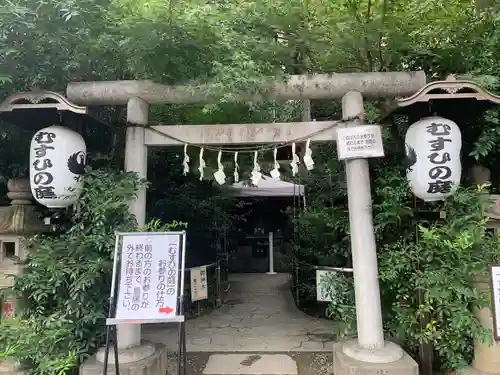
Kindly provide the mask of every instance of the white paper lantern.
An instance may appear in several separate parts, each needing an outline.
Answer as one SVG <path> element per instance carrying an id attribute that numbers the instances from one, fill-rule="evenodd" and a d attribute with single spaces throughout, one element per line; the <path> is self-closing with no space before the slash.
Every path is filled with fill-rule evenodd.
<path id="1" fill-rule="evenodd" d="M 415 196 L 425 201 L 434 201 L 441 200 L 452 194 L 460 184 L 462 167 L 460 157 L 462 142 L 461 132 L 457 124 L 451 120 L 436 116 L 421 119 L 410 126 L 407 131 L 405 137 L 407 161 L 407 177 L 412 191 Z"/>
<path id="2" fill-rule="evenodd" d="M 37 131 L 32 139 L 30 149 L 30 183 L 33 196 L 37 202 L 49 208 L 63 208 L 73 205 L 79 198 L 82 192 L 83 184 L 83 177 L 86 160 L 86 145 L 82 136 L 73 130 L 60 126 L 52 126 Z"/>

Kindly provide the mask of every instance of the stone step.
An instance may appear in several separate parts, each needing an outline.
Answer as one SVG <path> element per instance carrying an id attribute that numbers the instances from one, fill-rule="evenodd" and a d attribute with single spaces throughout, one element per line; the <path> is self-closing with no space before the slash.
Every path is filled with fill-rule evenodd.
<path id="1" fill-rule="evenodd" d="M 331 353 L 323 352 L 287 352 L 267 353 L 249 352 L 245 353 L 239 352 L 227 353 L 193 352 L 189 352 L 187 358 L 187 364 L 186 375 L 333 375 L 333 361 Z M 168 368 L 167 375 L 177 375 L 177 357 L 176 353 L 170 353 L 168 360 Z"/>
<path id="2" fill-rule="evenodd" d="M 211 354 L 202 372 L 203 375 L 225 375 L 229 374 L 233 375 L 265 375 L 269 374 L 284 375 L 298 375 L 298 371 L 297 364 L 291 356 L 283 354 Z"/>

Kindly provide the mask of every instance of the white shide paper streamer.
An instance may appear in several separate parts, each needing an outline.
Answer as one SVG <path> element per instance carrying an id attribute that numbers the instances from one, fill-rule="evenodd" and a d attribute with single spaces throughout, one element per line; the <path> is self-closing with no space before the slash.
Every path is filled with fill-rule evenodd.
<path id="1" fill-rule="evenodd" d="M 188 145 L 186 143 L 184 146 L 184 156 L 182 166 L 183 164 L 183 175 L 186 176 L 189 172 L 189 163 L 190 159 L 188 154 L 187 153 L 187 149 Z"/>
<path id="2" fill-rule="evenodd" d="M 199 165 L 198 169 L 200 173 L 200 177 L 199 179 L 201 182 L 204 178 L 204 169 L 206 166 L 206 164 L 203 157 L 204 149 L 205 148 L 201 148 L 200 150 L 199 157 Z"/>

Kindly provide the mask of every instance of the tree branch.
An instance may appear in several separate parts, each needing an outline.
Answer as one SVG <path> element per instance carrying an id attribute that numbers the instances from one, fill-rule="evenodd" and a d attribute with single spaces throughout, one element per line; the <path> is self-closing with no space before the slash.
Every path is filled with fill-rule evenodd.
<path id="1" fill-rule="evenodd" d="M 378 46 L 379 62 L 380 66 L 379 67 L 379 71 L 383 71 L 385 68 L 385 64 L 383 56 L 382 47 L 383 32 L 385 24 L 388 5 L 388 0 L 384 0 L 383 2 L 382 11 L 381 24 L 379 30 Z"/>
<path id="2" fill-rule="evenodd" d="M 373 59 L 371 51 L 370 42 L 368 36 L 366 32 L 367 31 L 365 28 L 365 33 L 364 38 L 365 42 L 366 56 L 368 64 L 368 71 L 373 71 L 374 66 L 373 61 Z M 368 26 L 371 20 L 372 6 L 372 0 L 368 0 L 368 4 L 367 8 L 365 26 Z"/>

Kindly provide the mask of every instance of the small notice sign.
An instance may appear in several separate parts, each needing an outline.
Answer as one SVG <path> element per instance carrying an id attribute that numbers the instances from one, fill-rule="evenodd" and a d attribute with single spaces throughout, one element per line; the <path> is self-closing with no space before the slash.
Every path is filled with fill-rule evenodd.
<path id="1" fill-rule="evenodd" d="M 361 126 L 349 127 L 337 129 L 337 151 L 339 160 L 362 158 L 366 158 L 383 157 L 384 155 L 381 127 L 378 125 L 363 125 Z"/>
<path id="2" fill-rule="evenodd" d="M 325 283 L 328 279 L 332 273 L 335 273 L 335 271 L 320 270 L 316 270 L 316 285 L 317 297 L 317 301 L 324 302 L 332 302 L 332 299 L 327 292 L 325 287 Z"/>
<path id="3" fill-rule="evenodd" d="M 492 310 L 493 322 L 494 338 L 496 341 L 500 341 L 500 265 L 495 265 L 491 267 L 491 278 L 492 286 L 491 284 L 492 292 Z"/>
<path id="4" fill-rule="evenodd" d="M 115 254 L 114 280 L 117 286 L 116 293 L 114 315 L 108 319 L 108 324 L 115 324 L 120 322 L 137 323 L 179 321 L 178 307 L 179 297 L 182 287 L 183 265 L 185 236 L 184 232 L 133 232 L 133 233 L 117 233 L 117 247 Z"/>
<path id="5" fill-rule="evenodd" d="M 190 272 L 191 298 L 192 302 L 208 299 L 208 295 L 207 272 L 207 268 L 208 267 L 204 266 L 199 267 L 191 268 Z"/>

